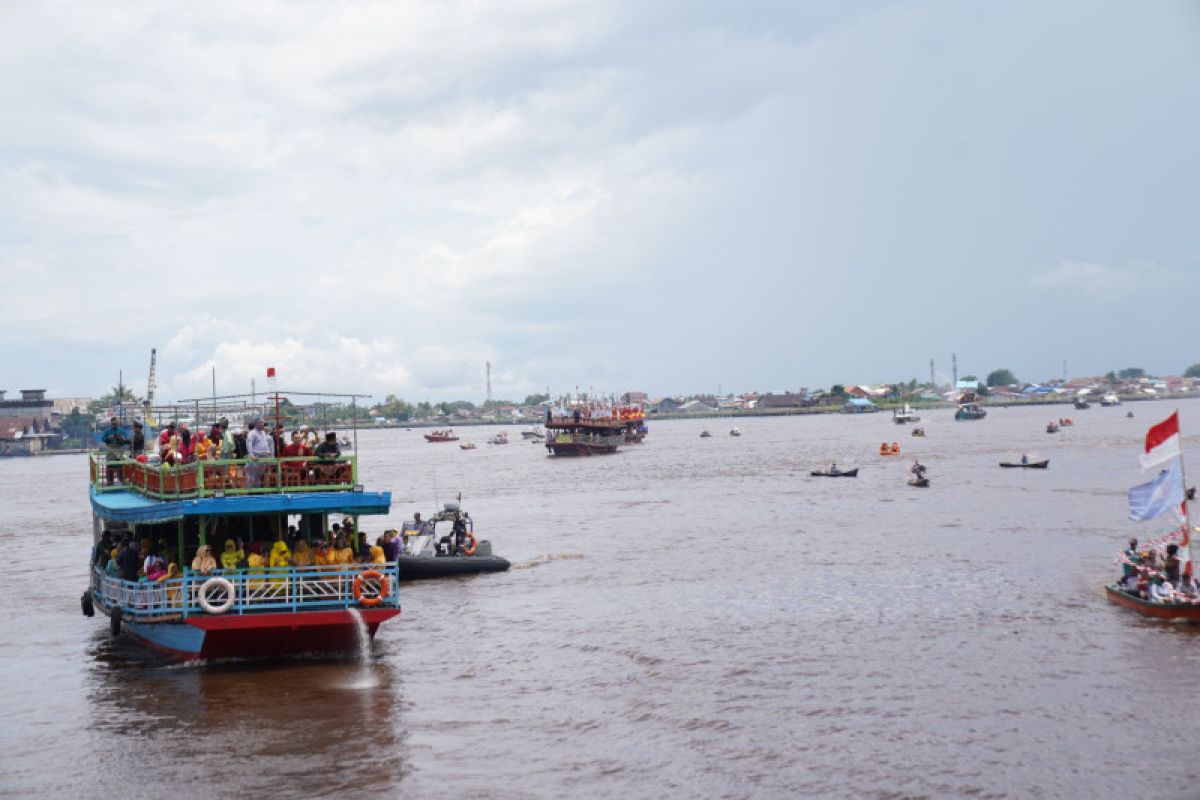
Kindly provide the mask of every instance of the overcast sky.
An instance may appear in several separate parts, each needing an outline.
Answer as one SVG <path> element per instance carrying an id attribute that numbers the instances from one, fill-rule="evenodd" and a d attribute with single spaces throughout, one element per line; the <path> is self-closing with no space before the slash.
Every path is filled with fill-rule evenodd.
<path id="1" fill-rule="evenodd" d="M 161 401 L 209 393 L 214 363 L 219 393 L 242 391 L 274 365 L 283 387 L 356 390 L 414 400 L 484 399 L 484 361 L 493 362 L 493 396 L 515 400 L 544 389 L 664 394 L 784 389 L 928 378 L 930 357 L 944 377 L 956 351 L 961 375 L 1008 367 L 1023 381 L 1101 372 L 1131 366 L 1171 375 L 1200 360 L 1200 5 L 1193 3 L 727 2 L 342 2 L 69 3 L 12 0 L 0 9 L 0 389 L 48 388 L 53 396 L 99 396 L 118 376 L 143 392 L 151 347 L 156 347 Z"/>

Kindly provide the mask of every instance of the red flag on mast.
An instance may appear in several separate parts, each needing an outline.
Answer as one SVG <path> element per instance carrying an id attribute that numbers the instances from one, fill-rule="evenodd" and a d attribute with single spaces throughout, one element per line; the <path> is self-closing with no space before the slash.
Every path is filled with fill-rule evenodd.
<path id="1" fill-rule="evenodd" d="M 1179 429 L 1178 412 L 1176 411 L 1164 421 L 1153 426 L 1149 429 L 1146 436 L 1144 453 L 1140 458 L 1142 469 L 1148 469 L 1176 457 L 1181 456 Z"/>

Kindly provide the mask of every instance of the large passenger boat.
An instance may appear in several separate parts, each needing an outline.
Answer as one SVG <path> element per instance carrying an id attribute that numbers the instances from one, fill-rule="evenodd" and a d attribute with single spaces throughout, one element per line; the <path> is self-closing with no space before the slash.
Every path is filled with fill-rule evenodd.
<path id="1" fill-rule="evenodd" d="M 308 653 L 356 652 L 383 622 L 401 614 L 396 564 L 327 563 L 310 566 L 239 557 L 245 552 L 284 552 L 276 543 L 306 551 L 327 537 L 334 518 L 353 519 L 352 548 L 359 551 L 359 516 L 387 514 L 391 500 L 390 492 L 366 491 L 362 484 L 356 455 L 337 455 L 261 458 L 225 457 L 170 466 L 140 454 L 94 453 L 89 458 L 94 545 L 89 588 L 81 600 L 85 616 L 98 611 L 109 618 L 112 634 L 126 633 L 147 647 L 181 660 L 277 657 Z M 164 551 L 173 568 L 159 580 L 112 573 L 104 549 L 126 537 L 135 548 Z M 216 569 L 192 570 L 197 551 L 207 545 L 217 558 Z M 229 551 L 228 566 L 219 558 Z M 284 401 L 291 414 L 298 408 Z"/>
<path id="2" fill-rule="evenodd" d="M 552 455 L 587 455 L 615 453 L 620 445 L 626 442 L 631 420 L 621 417 L 621 407 L 609 403 L 584 401 L 562 404 L 548 412 L 544 427 L 547 433 L 546 448 Z"/>

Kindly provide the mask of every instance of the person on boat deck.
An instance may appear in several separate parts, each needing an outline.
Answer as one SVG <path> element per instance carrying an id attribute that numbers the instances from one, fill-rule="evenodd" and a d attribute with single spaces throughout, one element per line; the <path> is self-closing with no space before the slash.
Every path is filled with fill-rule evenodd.
<path id="1" fill-rule="evenodd" d="M 1022 454 L 1021 459 L 1021 464 L 1028 464 L 1029 462 L 1029 458 L 1027 454 Z"/>
<path id="2" fill-rule="evenodd" d="M 882 442 L 880 446 L 880 452 L 885 453 L 890 452 L 890 448 L 886 442 Z"/>
<path id="3" fill-rule="evenodd" d="M 1179 548 L 1177 544 L 1169 544 L 1166 549 L 1166 555 L 1163 568 L 1167 580 L 1174 586 L 1178 586 L 1180 582 L 1180 577 L 1181 561 L 1177 554 Z"/>
<path id="4" fill-rule="evenodd" d="M 295 543 L 293 548 L 292 561 L 294 566 L 299 567 L 303 567 L 312 566 L 314 562 L 313 553 L 306 540 L 300 537 Z"/>
<path id="5" fill-rule="evenodd" d="M 198 461 L 204 461 L 209 460 L 211 451 L 213 448 L 212 443 L 206 434 L 198 434 L 194 437 L 193 444 L 193 460 Z"/>
<path id="6" fill-rule="evenodd" d="M 122 579 L 129 581 L 136 581 L 142 561 L 138 554 L 138 550 L 134 546 L 130 537 L 126 536 L 122 540 L 118 550 L 117 559 Z"/>
<path id="7" fill-rule="evenodd" d="M 165 570 L 159 578 L 153 580 L 160 582 L 181 577 L 181 575 L 178 566 L 175 562 L 168 562 Z"/>
<path id="8" fill-rule="evenodd" d="M 121 468 L 115 462 L 123 461 L 124 455 L 123 448 L 130 443 L 119 426 L 117 417 L 110 417 L 110 427 L 105 430 L 101 440 L 105 446 L 106 474 L 106 485 L 113 485 L 114 479 L 120 477 Z"/>
<path id="9" fill-rule="evenodd" d="M 1123 578 L 1127 578 L 1131 575 L 1136 574 L 1141 560 L 1137 549 L 1138 541 L 1135 537 L 1129 540 L 1129 546 L 1123 551 L 1124 561 L 1122 565 L 1123 573 Z"/>
<path id="10" fill-rule="evenodd" d="M 117 561 L 117 550 L 115 547 L 111 552 L 104 567 L 105 575 L 111 577 L 121 577 L 121 568 Z"/>
<path id="11" fill-rule="evenodd" d="M 210 545 L 201 545 L 198 549 L 191 565 L 191 570 L 200 575 L 209 575 L 217 569 L 217 564 L 216 560 L 213 556 Z"/>
<path id="12" fill-rule="evenodd" d="M 829 473 L 835 475 L 840 473 L 840 470 L 835 462 L 831 464 L 829 469 Z"/>
<path id="13" fill-rule="evenodd" d="M 462 552 L 467 534 L 467 530 L 466 515 L 456 511 L 454 516 L 454 520 L 452 529 L 453 539 L 453 552 L 458 555 Z"/>
<path id="14" fill-rule="evenodd" d="M 333 556 L 332 551 L 328 542 L 324 540 L 318 540 L 316 543 L 314 557 L 314 564 L 318 566 L 325 566 L 333 564 Z"/>
<path id="15" fill-rule="evenodd" d="M 365 533 L 360 531 L 357 556 L 359 562 L 368 563 L 372 562 L 374 558 L 373 546 L 369 541 Z"/>
<path id="16" fill-rule="evenodd" d="M 164 577 L 166 573 L 166 565 L 161 556 L 154 554 L 147 559 L 147 564 L 145 570 L 145 576 L 148 581 L 154 582 Z"/>
<path id="17" fill-rule="evenodd" d="M 142 454 L 145 450 L 145 439 L 143 426 L 140 421 L 134 420 L 133 427 L 131 450 L 131 454 Z"/>
<path id="18" fill-rule="evenodd" d="M 1174 594 L 1174 585 L 1168 580 L 1159 578 L 1153 581 L 1150 586 L 1149 591 L 1149 599 L 1153 602 L 1172 602 Z"/>
<path id="19" fill-rule="evenodd" d="M 91 563 L 95 566 L 103 567 L 109 558 L 110 552 L 113 548 L 112 534 L 108 531 L 104 531 L 93 549 Z"/>
<path id="20" fill-rule="evenodd" d="M 283 457 L 298 457 L 312 455 L 312 453 L 304 442 L 303 435 L 300 431 L 294 431 L 291 435 L 291 441 L 283 448 Z"/>
<path id="21" fill-rule="evenodd" d="M 335 540 L 330 563 L 338 565 L 348 565 L 353 563 L 355 559 L 354 552 L 347 542 L 346 537 L 340 533 Z"/>
<path id="22" fill-rule="evenodd" d="M 219 430 L 222 457 L 226 459 L 238 458 L 236 446 L 232 433 L 229 428 L 229 422 L 227 418 L 221 417 L 214 428 L 214 432 Z"/>
<path id="23" fill-rule="evenodd" d="M 914 460 L 910 470 L 912 474 L 919 478 L 924 476 L 927 468 L 917 460 Z"/>
<path id="24" fill-rule="evenodd" d="M 181 423 L 179 433 L 179 446 L 177 449 L 183 463 L 191 463 L 194 459 L 194 438 L 186 423 Z"/>
<path id="25" fill-rule="evenodd" d="M 284 438 L 284 427 L 282 423 L 277 423 L 272 432 L 272 439 L 274 447 L 274 453 L 281 454 L 287 444 Z"/>
<path id="26" fill-rule="evenodd" d="M 314 454 L 320 461 L 316 466 L 317 477 L 320 482 L 327 483 L 333 479 L 336 469 L 336 460 L 341 454 L 337 441 L 336 432 L 330 431 L 325 434 L 325 440 L 315 448 Z"/>
<path id="27" fill-rule="evenodd" d="M 240 547 L 240 543 L 235 542 L 233 539 L 226 539 L 224 543 L 224 549 L 220 557 L 221 564 L 223 569 L 232 571 L 238 569 L 240 563 L 246 558 L 244 550 Z"/>
<path id="28" fill-rule="evenodd" d="M 248 458 L 255 462 L 265 459 L 270 459 L 274 457 L 275 453 L 273 438 L 267 433 L 265 420 L 259 417 L 254 420 L 253 430 L 247 435 L 247 448 Z M 261 487 L 266 467 L 261 464 L 251 464 L 247 468 L 248 487 Z"/>
<path id="29" fill-rule="evenodd" d="M 176 423 L 172 421 L 167 423 L 166 427 L 159 433 L 159 446 L 168 445 L 172 437 L 176 435 Z"/>
<path id="30" fill-rule="evenodd" d="M 386 565 L 388 562 L 387 556 L 383 547 L 380 544 L 370 545 L 369 551 L 370 557 L 370 563 L 378 565 Z"/>
<path id="31" fill-rule="evenodd" d="M 401 542 L 399 535 L 395 529 L 389 529 L 383 534 L 382 545 L 386 562 L 395 562 L 400 554 Z"/>
<path id="32" fill-rule="evenodd" d="M 292 565 L 292 554 L 288 547 L 286 542 L 282 540 L 277 540 L 272 544 L 269 556 L 269 566 L 273 568 L 280 567 L 288 567 Z"/>

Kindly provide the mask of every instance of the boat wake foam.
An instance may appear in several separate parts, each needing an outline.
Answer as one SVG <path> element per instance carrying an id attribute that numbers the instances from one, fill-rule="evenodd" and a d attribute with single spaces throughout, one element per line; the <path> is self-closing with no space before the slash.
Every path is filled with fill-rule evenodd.
<path id="1" fill-rule="evenodd" d="M 584 558 L 584 554 L 572 553 L 563 553 L 561 554 L 553 554 L 539 555 L 528 561 L 515 563 L 511 564 L 511 569 L 523 569 L 530 568 L 554 561 L 565 560 L 575 560 Z"/>

